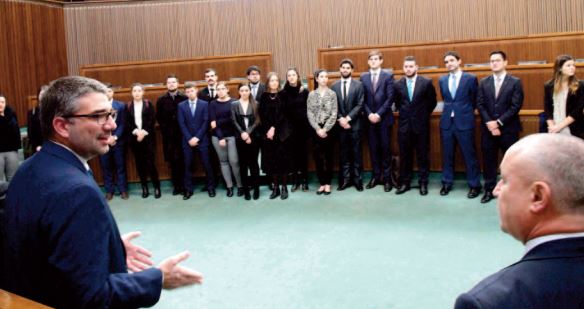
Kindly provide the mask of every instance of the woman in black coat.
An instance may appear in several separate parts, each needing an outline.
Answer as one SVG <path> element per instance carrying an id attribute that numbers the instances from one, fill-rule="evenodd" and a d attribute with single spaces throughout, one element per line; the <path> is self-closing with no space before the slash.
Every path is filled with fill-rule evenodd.
<path id="1" fill-rule="evenodd" d="M 5 96 L 0 93 L 0 136 L 3 138 L 0 138 L 0 182 L 4 181 L 9 182 L 16 172 L 19 166 L 18 157 L 18 151 L 21 147 L 20 131 L 16 115 L 12 109 L 7 105 Z"/>

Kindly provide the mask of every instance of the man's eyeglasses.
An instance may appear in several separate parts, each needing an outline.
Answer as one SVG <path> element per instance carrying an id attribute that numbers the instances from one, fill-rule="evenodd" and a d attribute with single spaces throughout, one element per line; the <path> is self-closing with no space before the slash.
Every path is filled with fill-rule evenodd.
<path id="1" fill-rule="evenodd" d="M 110 117 L 115 121 L 117 117 L 117 113 L 116 109 L 111 111 L 99 113 L 89 114 L 72 115 L 62 116 L 62 117 L 67 119 L 70 118 L 88 118 L 93 119 L 99 124 L 105 124 L 109 118 Z"/>

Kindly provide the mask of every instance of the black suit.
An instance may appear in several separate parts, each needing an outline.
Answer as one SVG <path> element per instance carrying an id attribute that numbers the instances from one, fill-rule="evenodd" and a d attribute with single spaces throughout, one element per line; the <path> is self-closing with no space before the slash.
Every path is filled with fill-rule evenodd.
<path id="1" fill-rule="evenodd" d="M 217 98 L 217 90 L 215 86 L 213 93 L 213 97 L 210 96 L 210 92 L 208 87 L 204 87 L 201 91 L 198 92 L 198 99 L 200 99 L 209 102 L 209 103 Z"/>
<path id="2" fill-rule="evenodd" d="M 135 120 L 134 105 L 133 101 L 127 105 L 128 113 L 126 118 L 127 122 L 126 127 L 128 131 L 129 143 L 135 158 L 136 167 L 142 186 L 147 186 L 147 176 L 149 173 L 155 189 L 156 188 L 160 188 L 160 185 L 158 173 L 155 162 L 155 148 L 156 144 L 155 139 L 156 132 L 155 131 L 155 110 L 153 104 L 147 100 L 143 100 L 142 115 L 142 129 L 149 133 L 147 134 L 141 142 L 137 142 L 137 136 L 132 133 L 137 127 Z"/>
<path id="3" fill-rule="evenodd" d="M 410 99 L 407 86 L 407 78 L 404 77 L 395 83 L 396 88 L 395 92 L 397 95 L 396 106 L 399 112 L 398 129 L 398 141 L 400 152 L 400 184 L 409 186 L 412 178 L 413 160 L 413 150 L 416 152 L 419 177 L 418 182 L 427 186 L 429 173 L 429 135 L 430 119 L 432 112 L 437 104 L 436 95 L 436 91 L 431 79 L 417 75 L 413 88 L 412 100 Z"/>
<path id="4" fill-rule="evenodd" d="M 503 153 L 518 140 L 521 129 L 521 124 L 518 115 L 523 103 L 524 97 L 523 89 L 519 78 L 507 74 L 501 84 L 498 96 L 495 95 L 495 84 L 493 75 L 484 78 L 480 81 L 477 95 L 477 108 L 480 112 L 482 121 L 481 132 L 481 145 L 483 156 L 483 175 L 485 182 L 485 190 L 492 191 L 496 185 L 497 179 L 498 155 L 499 148 Z M 487 127 L 486 123 L 490 121 L 497 121 L 499 124 L 500 136 L 493 136 Z"/>
<path id="5" fill-rule="evenodd" d="M 455 305 L 455 309 L 486 308 L 511 308 L 515 309 L 526 308 L 532 309 L 545 308 L 582 308 L 584 304 L 584 286 L 583 282 L 584 268 L 584 238 L 580 237 L 552 241 L 541 244 L 532 249 L 518 262 L 483 280 L 470 291 L 459 296 Z"/>
<path id="6" fill-rule="evenodd" d="M 342 79 L 336 82 L 330 87 L 336 94 L 338 106 L 337 119 L 348 116 L 352 119 L 349 123 L 351 127 L 350 129 L 345 129 L 339 126 L 340 157 L 341 173 L 339 183 L 350 182 L 352 177 L 353 184 L 362 184 L 362 150 L 361 143 L 362 111 L 364 99 L 364 89 L 362 83 L 357 80 L 351 79 L 346 97 L 343 93 L 344 88 Z"/>

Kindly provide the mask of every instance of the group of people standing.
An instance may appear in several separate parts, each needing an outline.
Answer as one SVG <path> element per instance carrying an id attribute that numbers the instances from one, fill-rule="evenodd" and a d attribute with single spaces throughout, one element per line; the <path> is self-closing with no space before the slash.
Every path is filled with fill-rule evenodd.
<path id="1" fill-rule="evenodd" d="M 307 146 L 310 138 L 319 185 L 316 194 L 329 195 L 332 191 L 334 146 L 338 140 L 340 156 L 338 191 L 354 186 L 358 192 L 364 189 L 361 144 L 364 129 L 367 133 L 373 175 L 364 188 L 371 189 L 381 184 L 387 193 L 396 187 L 396 195 L 411 190 L 414 153 L 417 161 L 419 194 L 428 195 L 430 117 L 437 104 L 437 93 L 430 78 L 418 75 L 418 64 L 413 56 L 404 57 L 403 78 L 395 81 L 390 71 L 382 70 L 383 56 L 380 51 L 371 51 L 368 56 L 369 71 L 361 74 L 359 80 L 352 78 L 355 64 L 349 59 L 343 59 L 339 65 L 340 79 L 329 87 L 327 70 L 317 70 L 314 74 L 315 90 L 310 91 L 301 83 L 299 71 L 293 67 L 287 69 L 283 87 L 278 73 L 268 72 L 265 84 L 261 82 L 261 69 L 254 65 L 246 70 L 248 81 L 239 85 L 237 99 L 231 97 L 226 82 L 220 82 L 214 68 L 205 71 L 206 86 L 201 89 L 194 83 L 188 82 L 184 85 L 185 93 L 178 91 L 179 81 L 175 75 L 169 75 L 166 80 L 167 92 L 154 104 L 144 98 L 144 85 L 134 84 L 131 89 L 133 100 L 127 104 L 113 100 L 113 91 L 110 84 L 108 95 L 117 114 L 115 130 L 111 139 L 111 151 L 101 157 L 107 199 L 111 199 L 115 193 L 114 177 L 122 199 L 128 199 L 124 149 L 127 142 L 134 155 L 144 198 L 149 196 L 148 175 L 153 182 L 155 198 L 161 197 L 159 177 L 155 162 L 155 122 L 160 125 L 164 158 L 169 165 L 174 195 L 182 195 L 186 201 L 193 195 L 192 175 L 194 158 L 198 155 L 206 174 L 204 189 L 210 197 L 215 197 L 217 182 L 212 163 L 218 160 L 228 196 L 242 196 L 247 200 L 259 198 L 260 168 L 267 174 L 271 189 L 270 199 L 289 197 L 288 182 L 292 191 L 308 191 L 307 168 Z M 453 187 L 455 145 L 458 144 L 463 155 L 469 189 L 468 198 L 475 198 L 485 189 L 481 202 L 486 203 L 494 198 L 493 191 L 497 181 L 498 154 L 505 151 L 518 140 L 521 124 L 518 115 L 523 103 L 523 89 L 520 80 L 506 72 L 507 56 L 504 51 L 493 51 L 488 58 L 493 74 L 479 81 L 474 75 L 461 71 L 461 56 L 453 50 L 444 54 L 445 66 L 449 73 L 439 78 L 439 89 L 444 103 L 439 125 L 442 151 L 442 170 L 440 195 L 447 196 Z M 555 61 L 553 78 L 545 84 L 545 116 L 548 132 L 576 135 L 584 138 L 584 87 L 575 75 L 575 59 L 563 54 Z M 391 132 L 394 122 L 393 111 L 398 111 L 399 179 L 392 180 L 391 150 Z M 480 179 L 480 170 L 475 147 L 475 108 L 481 116 L 481 149 L 483 156 L 484 188 Z"/>

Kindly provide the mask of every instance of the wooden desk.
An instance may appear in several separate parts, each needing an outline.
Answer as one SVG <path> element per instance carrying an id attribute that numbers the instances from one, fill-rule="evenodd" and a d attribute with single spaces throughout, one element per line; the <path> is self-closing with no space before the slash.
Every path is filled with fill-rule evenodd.
<path id="1" fill-rule="evenodd" d="M 52 308 L 33 301 L 1 289 L 0 290 L 0 308 L 5 309 L 48 309 Z"/>

